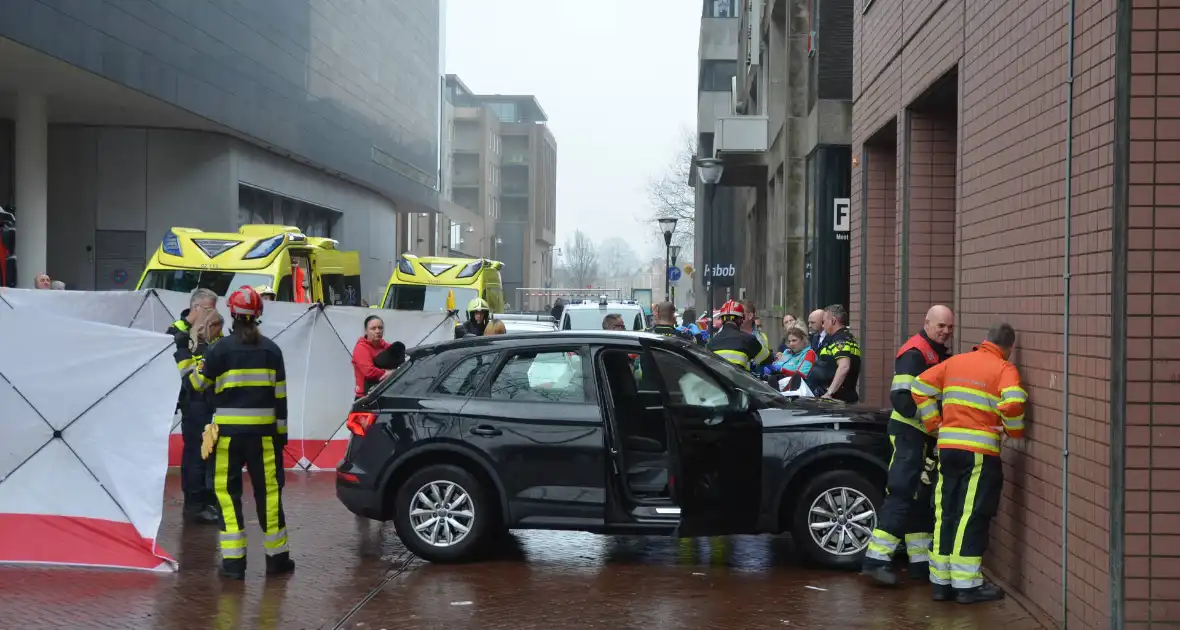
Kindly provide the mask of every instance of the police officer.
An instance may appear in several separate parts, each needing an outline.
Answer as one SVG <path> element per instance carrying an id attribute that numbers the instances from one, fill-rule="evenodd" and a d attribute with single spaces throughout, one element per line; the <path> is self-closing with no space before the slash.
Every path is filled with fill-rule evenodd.
<path id="1" fill-rule="evenodd" d="M 691 342 L 695 339 L 692 334 L 680 328 L 676 324 L 675 307 L 671 301 L 665 301 L 656 305 L 654 311 L 655 321 L 652 327 L 648 332 L 665 336 L 679 338 Z"/>
<path id="2" fill-rule="evenodd" d="M 456 324 L 455 331 L 455 339 L 474 336 L 482 336 L 490 320 L 490 306 L 486 301 L 480 298 L 470 300 L 467 306 L 467 321 L 462 323 Z"/>
<path id="3" fill-rule="evenodd" d="M 897 584 L 897 577 L 892 568 L 892 553 L 904 539 L 909 562 L 908 573 L 912 580 L 929 580 L 928 564 L 934 520 L 931 483 L 934 469 L 934 443 L 917 414 L 911 391 L 914 379 L 928 369 L 947 359 L 950 355 L 947 345 L 954 332 L 954 315 L 947 306 L 935 305 L 928 311 L 922 330 L 907 341 L 897 353 L 890 397 L 893 409 L 888 425 L 888 432 L 893 449 L 888 475 L 885 501 L 878 515 L 878 527 L 873 531 L 862 568 L 862 573 L 885 585 Z"/>
<path id="4" fill-rule="evenodd" d="M 219 522 L 214 499 L 206 484 L 206 466 L 200 451 L 203 428 L 208 421 L 208 417 L 194 417 L 188 411 L 187 397 L 191 389 L 184 386 L 195 363 L 190 342 L 190 333 L 193 326 L 207 314 L 216 312 L 217 294 L 207 288 L 198 288 L 190 295 L 190 307 L 181 312 L 181 318 L 172 323 L 166 332 L 174 337 L 175 343 L 174 358 L 183 383 L 178 396 L 177 407 L 181 414 L 182 445 L 181 470 L 181 482 L 184 499 L 183 517 L 190 522 L 202 524 L 214 524 Z"/>
<path id="5" fill-rule="evenodd" d="M 708 344 L 707 348 L 722 358 L 743 369 L 750 370 L 754 360 L 763 349 L 761 343 L 751 334 L 743 332 L 739 328 L 745 318 L 745 309 L 742 304 L 731 299 L 725 302 L 722 306 L 719 313 L 722 324 L 721 328 L 713 335 Z"/>
<path id="6" fill-rule="evenodd" d="M 263 530 L 267 575 L 289 573 L 296 566 L 290 558 L 282 499 L 284 481 L 283 452 L 287 430 L 286 374 L 282 353 L 278 346 L 259 332 L 258 325 L 264 302 L 253 288 L 243 287 L 229 296 L 228 305 L 233 323 L 231 335 L 215 343 L 191 374 L 192 385 L 197 392 L 213 387 L 212 466 L 213 488 L 221 509 L 222 525 L 219 541 L 222 560 L 220 572 L 223 577 L 244 579 L 246 564 L 245 516 L 242 509 L 242 467 L 246 466 L 251 480 L 260 524 Z"/>

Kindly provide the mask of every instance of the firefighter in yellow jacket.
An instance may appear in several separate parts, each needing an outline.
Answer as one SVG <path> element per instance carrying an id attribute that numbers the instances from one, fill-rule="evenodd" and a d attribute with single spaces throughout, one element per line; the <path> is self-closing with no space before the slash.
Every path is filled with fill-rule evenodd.
<path id="1" fill-rule="evenodd" d="M 285 369 L 282 352 L 274 342 L 260 334 L 258 326 L 264 301 L 252 288 L 242 287 L 227 300 L 233 323 L 231 334 L 214 344 L 191 374 L 192 385 L 197 392 L 213 387 L 213 423 L 207 432 L 202 454 L 212 458 L 213 489 L 219 505 L 222 522 L 219 543 L 222 561 L 220 571 L 223 578 L 244 579 L 246 566 L 245 518 L 242 508 L 242 467 L 246 467 L 251 479 L 260 524 L 263 530 L 267 575 L 289 573 L 296 565 L 290 558 L 282 496 L 284 482 L 283 451 L 286 441 L 287 406 Z"/>

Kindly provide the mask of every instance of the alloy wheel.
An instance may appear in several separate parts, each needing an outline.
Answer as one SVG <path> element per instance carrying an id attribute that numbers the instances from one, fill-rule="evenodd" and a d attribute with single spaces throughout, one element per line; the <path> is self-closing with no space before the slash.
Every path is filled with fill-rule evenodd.
<path id="1" fill-rule="evenodd" d="M 860 553 L 867 547 L 877 521 L 875 509 L 871 502 L 862 492 L 850 487 L 835 487 L 820 493 L 813 502 L 809 510 L 808 523 L 813 541 L 827 553 L 842 556 Z"/>
<path id="2" fill-rule="evenodd" d="M 465 539 L 475 524 L 475 507 L 469 493 L 457 483 L 445 480 L 437 480 L 425 484 L 415 492 L 411 501 L 409 516 L 410 523 L 416 535 L 427 544 L 437 547 L 448 547 L 456 544 Z"/>

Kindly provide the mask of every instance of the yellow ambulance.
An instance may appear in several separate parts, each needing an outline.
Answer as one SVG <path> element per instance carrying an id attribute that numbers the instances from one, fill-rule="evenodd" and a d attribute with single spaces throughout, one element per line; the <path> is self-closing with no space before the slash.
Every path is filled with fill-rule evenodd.
<path id="1" fill-rule="evenodd" d="M 144 289 L 153 288 L 187 293 L 197 288 L 208 288 L 223 297 L 243 286 L 273 288 L 279 301 L 361 306 L 360 257 L 356 251 L 339 251 L 337 241 L 327 238 L 306 236 L 297 227 L 254 224 L 242 226 L 237 233 L 207 232 L 192 228 L 174 227 L 166 233 L 160 246 L 149 260 L 137 288 Z"/>
<path id="2" fill-rule="evenodd" d="M 448 294 L 453 294 L 455 307 L 462 311 L 473 298 L 481 297 L 487 301 L 493 313 L 502 313 L 504 309 L 504 298 L 500 271 L 503 266 L 502 262 L 482 259 L 432 257 L 421 257 L 411 254 L 403 254 L 390 278 L 382 304 L 383 308 L 389 309 L 429 311 L 446 309 Z"/>

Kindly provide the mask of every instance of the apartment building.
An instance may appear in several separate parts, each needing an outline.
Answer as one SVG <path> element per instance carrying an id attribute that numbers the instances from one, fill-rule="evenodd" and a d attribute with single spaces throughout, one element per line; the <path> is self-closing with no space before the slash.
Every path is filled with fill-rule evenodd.
<path id="1" fill-rule="evenodd" d="M 547 116 L 535 97 L 528 95 L 490 95 L 473 93 L 456 75 L 446 75 L 446 102 L 451 106 L 444 145 L 450 147 L 445 156 L 444 197 L 442 224 L 434 228 L 441 251 L 454 256 L 487 257 L 502 261 L 505 298 L 511 309 L 538 310 L 544 306 L 542 296 L 531 296 L 523 289 L 551 287 L 556 223 L 556 140 L 546 124 Z"/>
<path id="2" fill-rule="evenodd" d="M 753 299 L 763 314 L 777 316 L 790 312 L 798 317 L 819 306 L 848 303 L 849 253 L 848 216 L 851 158 L 852 0 L 705 0 L 702 22 L 700 100 L 698 111 L 699 155 L 720 158 L 724 168 L 721 181 L 714 191 L 698 181 L 699 247 L 705 254 L 703 269 L 733 266 L 733 276 L 716 276 L 715 302 L 729 294 Z M 713 216 L 707 216 L 711 192 Z"/>
<path id="3" fill-rule="evenodd" d="M 856 0 L 851 215 L 851 286 L 853 327 L 862 336 L 864 400 L 881 405 L 889 388 L 889 358 L 885 353 L 918 328 L 930 303 L 952 304 L 958 315 L 955 351 L 968 352 L 994 321 L 1007 320 L 1019 331 L 1015 358 L 1030 396 L 1027 439 L 1004 446 L 1006 486 L 984 567 L 1055 627 L 1160 629 L 1180 625 L 1180 431 L 1176 361 L 1180 361 L 1180 188 L 1180 73 L 1174 64 L 1180 33 L 1180 10 L 1156 1 L 989 2 Z"/>
<path id="4" fill-rule="evenodd" d="M 16 211 L 19 283 L 28 286 L 38 272 L 47 272 L 74 289 L 130 290 L 167 229 L 178 226 L 233 232 L 244 223 L 284 223 L 337 241 L 362 255 L 361 296 L 378 301 L 398 255 L 398 217 L 437 212 L 441 34 L 443 22 L 440 1 L 400 0 L 344 6 L 321 12 L 304 0 L 274 12 L 251 2 L 34 2 L 5 0 L 0 19 L 0 206 Z"/>

